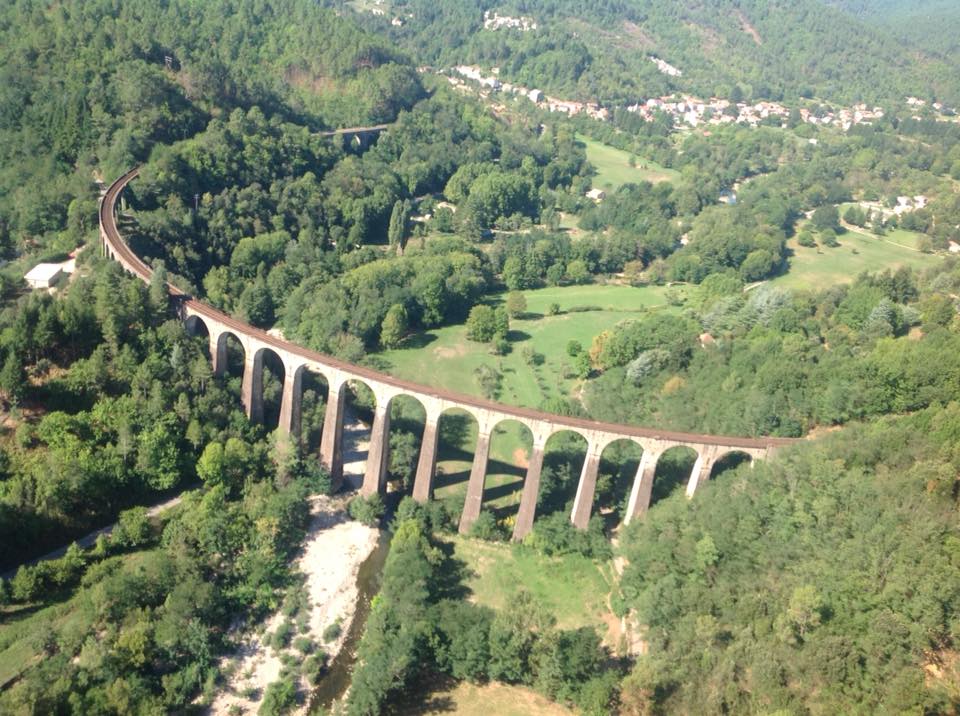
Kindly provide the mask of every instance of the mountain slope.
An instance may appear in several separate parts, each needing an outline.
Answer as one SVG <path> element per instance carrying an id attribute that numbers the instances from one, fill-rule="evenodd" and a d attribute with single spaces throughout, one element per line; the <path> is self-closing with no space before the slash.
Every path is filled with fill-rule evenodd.
<path id="1" fill-rule="evenodd" d="M 488 1 L 470 5 L 459 0 L 393 0 L 382 16 L 360 13 L 364 25 L 382 31 L 415 53 L 420 61 L 445 65 L 457 62 L 475 62 L 500 67 L 508 77 L 548 89 L 607 101 L 654 94 L 673 88 L 709 94 L 738 86 L 745 96 L 771 98 L 813 96 L 843 102 L 902 99 L 907 94 L 936 95 L 949 101 L 960 100 L 960 81 L 940 53 L 926 50 L 918 40 L 906 44 L 888 29 L 816 0 L 694 0 L 681 4 L 665 1 L 611 0 L 604 2 L 537 0 L 521 3 L 522 11 Z M 539 27 L 530 31 L 483 29 L 483 11 L 531 17 Z M 659 73 L 649 58 L 653 54 L 680 68 L 684 75 L 674 78 Z"/>

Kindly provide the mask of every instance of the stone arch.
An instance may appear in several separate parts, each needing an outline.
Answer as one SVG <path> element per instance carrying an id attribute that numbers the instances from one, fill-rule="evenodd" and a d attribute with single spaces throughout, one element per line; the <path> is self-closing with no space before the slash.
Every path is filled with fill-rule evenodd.
<path id="1" fill-rule="evenodd" d="M 443 407 L 437 418 L 437 457 L 432 485 L 433 497 L 447 504 L 452 514 L 462 513 L 466 498 L 468 483 L 474 463 L 478 458 L 480 423 L 478 417 L 469 409 L 461 406 L 452 405 Z M 483 461 L 485 470 L 486 454 L 479 456 Z"/>
<path id="2" fill-rule="evenodd" d="M 728 470 L 734 469 L 744 464 L 752 464 L 754 459 L 752 455 L 747 451 L 742 449 L 734 448 L 732 449 L 720 451 L 710 468 L 709 477 L 712 480 Z"/>
<path id="3" fill-rule="evenodd" d="M 304 363 L 297 366 L 293 374 L 293 390 L 298 413 L 295 417 L 296 430 L 292 430 L 298 440 L 303 455 L 312 455 L 320 450 L 327 405 L 330 398 L 330 382 L 325 372 L 319 370 L 312 364 Z"/>
<path id="4" fill-rule="evenodd" d="M 189 314 L 184 321 L 184 328 L 188 335 L 193 336 L 205 336 L 209 338 L 212 335 L 206 322 L 199 314 Z"/>
<path id="5" fill-rule="evenodd" d="M 216 337 L 216 349 L 213 364 L 215 374 L 230 377 L 242 376 L 243 370 L 246 360 L 247 346 L 240 336 L 229 330 L 223 330 Z"/>
<path id="6" fill-rule="evenodd" d="M 636 480 L 640 477 L 638 473 L 643 455 L 649 452 L 638 440 L 627 437 L 607 439 L 600 449 L 600 465 L 596 499 L 597 509 L 604 519 L 605 526 L 609 531 L 626 520 L 631 494 Z"/>
<path id="7" fill-rule="evenodd" d="M 252 363 L 246 366 L 244 384 L 245 403 L 252 421 L 261 422 L 270 430 L 276 429 L 279 425 L 284 384 L 287 368 L 281 355 L 270 346 L 260 346 L 253 352 Z M 247 379 L 247 374 L 252 370 L 252 374 Z"/>
<path id="8" fill-rule="evenodd" d="M 490 432 L 489 457 L 483 483 L 482 510 L 491 512 L 506 535 L 513 530 L 530 461 L 534 456 L 534 432 L 526 422 L 512 417 L 498 416 L 491 425 Z"/>
<path id="9" fill-rule="evenodd" d="M 544 454 L 537 499 L 537 517 L 542 517 L 559 512 L 569 512 L 576 493 L 583 466 L 590 448 L 588 439 L 577 429 L 562 427 L 551 432 L 544 444 Z"/>
<path id="10" fill-rule="evenodd" d="M 703 451 L 692 445 L 684 444 L 669 445 L 659 456 L 654 471 L 649 507 L 651 507 L 659 501 L 672 495 L 679 490 L 686 490 L 693 470 Z"/>
<path id="11" fill-rule="evenodd" d="M 387 463 L 388 479 L 398 481 L 398 486 L 405 494 L 412 492 L 428 414 L 426 406 L 420 396 L 411 392 L 400 392 L 390 396 L 387 405 L 389 419 L 385 436 L 389 444 L 386 457 Z"/>
<path id="12" fill-rule="evenodd" d="M 343 414 L 342 421 L 342 463 L 343 479 L 350 489 L 363 488 L 369 457 L 378 404 L 377 395 L 374 389 L 365 380 L 351 376 L 342 382 L 339 388 Z"/>

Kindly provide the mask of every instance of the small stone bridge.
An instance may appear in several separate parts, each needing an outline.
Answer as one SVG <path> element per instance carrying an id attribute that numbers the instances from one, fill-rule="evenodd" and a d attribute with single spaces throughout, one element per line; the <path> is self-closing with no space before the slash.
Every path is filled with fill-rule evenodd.
<path id="1" fill-rule="evenodd" d="M 182 319 L 192 328 L 206 327 L 214 372 L 222 375 L 227 365 L 227 338 L 232 337 L 244 348 L 242 401 L 249 419 L 260 422 L 263 415 L 263 359 L 269 351 L 283 364 L 284 372 L 279 430 L 299 437 L 303 378 L 307 370 L 325 377 L 329 389 L 320 447 L 321 461 L 330 472 L 336 485 L 342 484 L 342 440 L 346 387 L 351 381 L 365 384 L 375 396 L 375 409 L 365 473 L 361 493 L 369 494 L 386 489 L 391 401 L 406 395 L 422 404 L 426 417 L 412 497 L 423 502 L 432 496 L 438 449 L 438 425 L 441 415 L 454 408 L 468 412 L 480 427 L 460 523 L 461 532 L 467 531 L 480 514 L 492 431 L 503 421 L 517 421 L 531 430 L 533 441 L 513 535 L 514 539 L 521 539 L 531 530 L 534 519 L 545 447 L 550 436 L 567 430 L 586 439 L 587 448 L 570 520 L 577 528 L 585 528 L 591 515 L 601 455 L 607 446 L 618 440 L 632 441 L 642 447 L 642 457 L 631 489 L 626 516 L 627 522 L 644 514 L 649 507 L 657 461 L 666 450 L 683 445 L 698 453 L 685 491 L 689 498 L 710 477 L 712 466 L 729 453 L 743 453 L 752 460 L 768 456 L 773 450 L 796 441 L 788 439 L 730 437 L 676 432 L 607 423 L 550 414 L 502 404 L 402 380 L 322 354 L 281 339 L 230 316 L 168 285 L 169 291 Z M 131 251 L 119 233 L 116 221 L 116 203 L 124 188 L 138 175 L 139 167 L 118 178 L 107 190 L 100 205 L 100 235 L 104 254 L 119 262 L 129 272 L 149 283 L 152 269 Z"/>

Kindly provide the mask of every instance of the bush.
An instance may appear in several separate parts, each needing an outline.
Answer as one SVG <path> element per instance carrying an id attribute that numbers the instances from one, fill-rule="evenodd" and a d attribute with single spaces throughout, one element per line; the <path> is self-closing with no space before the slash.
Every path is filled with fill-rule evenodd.
<path id="1" fill-rule="evenodd" d="M 341 619 L 339 617 L 325 628 L 322 634 L 323 641 L 328 643 L 334 641 L 340 637 L 342 633 L 342 628 Z"/>
<path id="2" fill-rule="evenodd" d="M 492 342 L 491 351 L 494 355 L 503 356 L 509 354 L 511 351 L 511 345 L 507 339 L 502 337 L 498 337 Z"/>
<path id="3" fill-rule="evenodd" d="M 560 312 L 560 306 L 557 302 L 553 302 L 548 305 L 547 311 L 547 315 L 552 316 L 558 315 Z"/>
<path id="4" fill-rule="evenodd" d="M 294 631 L 293 625 L 288 621 L 284 621 L 276 630 L 271 639 L 271 646 L 278 651 L 285 648 L 289 643 Z"/>
<path id="5" fill-rule="evenodd" d="M 503 534 L 494 516 L 491 512 L 485 510 L 480 512 L 476 520 L 471 527 L 469 533 L 471 537 L 489 541 L 495 541 L 503 539 Z"/>
<path id="6" fill-rule="evenodd" d="M 309 454 L 302 459 L 301 466 L 301 478 L 306 486 L 312 493 L 328 495 L 333 494 L 333 483 L 330 474 L 322 465 L 318 456 L 314 454 Z"/>
<path id="7" fill-rule="evenodd" d="M 382 497 L 379 493 L 375 493 L 367 497 L 359 496 L 354 498 L 349 504 L 348 511 L 352 518 L 368 526 L 375 527 L 379 525 L 380 520 L 385 512 L 385 505 Z"/>
<path id="8" fill-rule="evenodd" d="M 146 508 L 142 507 L 135 507 L 121 513 L 118 522 L 111 535 L 111 544 L 130 549 L 141 547 L 149 542 L 152 534 L 152 530 Z"/>
<path id="9" fill-rule="evenodd" d="M 310 685 L 316 685 L 322 677 L 326 667 L 327 661 L 327 655 L 320 650 L 305 659 L 301 667 L 301 673 Z"/>
<path id="10" fill-rule="evenodd" d="M 293 642 L 293 648 L 305 655 L 309 655 L 314 649 L 314 644 L 312 640 L 305 636 L 299 636 Z"/>
<path id="11" fill-rule="evenodd" d="M 265 691 L 264 698 L 258 713 L 262 716 L 280 716 L 292 710 L 297 704 L 297 693 L 291 678 L 287 677 L 270 684 Z"/>

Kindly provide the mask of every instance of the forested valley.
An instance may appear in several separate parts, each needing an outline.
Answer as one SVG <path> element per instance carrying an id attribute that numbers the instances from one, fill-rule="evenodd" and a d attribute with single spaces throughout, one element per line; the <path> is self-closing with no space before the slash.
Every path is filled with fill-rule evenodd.
<path id="1" fill-rule="evenodd" d="M 806 0 L 796 3 L 369 2 L 21 2 L 0 9 L 0 670 L 2 714 L 306 713 L 394 714 L 523 710 L 532 714 L 951 713 L 960 708 L 960 531 L 957 527 L 960 417 L 960 132 L 952 8 Z M 650 511 L 629 521 L 631 486 L 642 464 L 636 444 L 603 452 L 588 528 L 570 524 L 586 446 L 570 433 L 546 444 L 532 531 L 520 543 L 510 542 L 534 441 L 517 426 L 495 426 L 479 518 L 458 530 L 479 432 L 465 415 L 442 415 L 432 500 L 411 499 L 427 415 L 403 400 L 389 404 L 387 493 L 358 497 L 331 477 L 319 454 L 330 395 L 319 380 L 304 380 L 299 435 L 279 430 L 285 365 L 264 361 L 264 421 L 249 421 L 241 398 L 246 358 L 233 343 L 215 374 L 208 337 L 179 315 L 166 282 L 235 318 L 309 349 L 400 378 L 532 410 L 626 425 L 718 435 L 798 439 L 765 460 L 722 460 L 690 500 L 683 491 L 697 455 L 678 447 L 656 465 Z M 390 547 L 380 568 L 355 545 L 317 561 L 355 560 L 348 587 L 363 573 L 377 593 L 364 608 L 336 608 L 317 629 L 317 574 L 307 569 L 316 534 L 361 526 Z M 627 105 L 671 92 L 788 103 L 792 111 L 756 123 L 685 126 L 658 112 L 647 122 Z M 147 285 L 101 254 L 96 211 L 105 186 L 136 165 L 141 173 L 123 194 L 117 218 L 125 240 L 154 271 Z M 470 62 L 509 81 L 608 108 L 606 121 L 451 81 L 450 67 Z M 842 129 L 800 118 L 820 103 L 883 103 L 883 116 Z M 345 390 L 351 459 L 370 431 L 376 398 L 359 384 Z M 39 262 L 72 267 L 56 289 L 30 288 L 23 276 Z M 263 679 L 237 657 L 254 642 L 275 670 Z M 319 696 L 331 675 L 347 674 L 334 699 Z M 684 68 L 666 75 L 651 56 Z M 318 528 L 317 504 L 335 517 Z"/>

